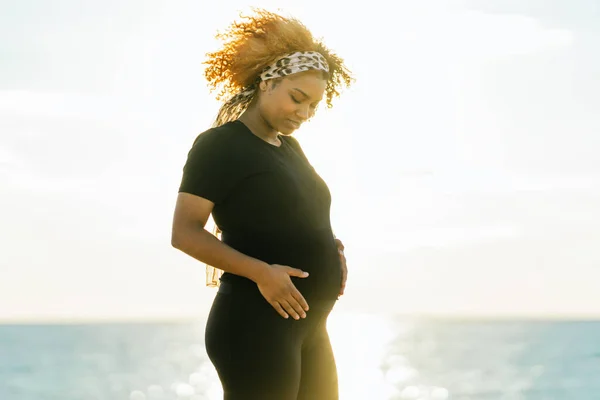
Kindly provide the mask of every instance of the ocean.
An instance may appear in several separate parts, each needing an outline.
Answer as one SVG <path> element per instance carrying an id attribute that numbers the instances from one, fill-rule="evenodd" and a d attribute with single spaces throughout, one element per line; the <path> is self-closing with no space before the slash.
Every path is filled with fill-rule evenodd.
<path id="1" fill-rule="evenodd" d="M 333 313 L 328 323 L 338 365 L 341 400 L 427 400 L 507 400 L 518 399 L 541 400 L 585 400 L 600 399 L 600 321 L 570 322 L 531 320 L 488 320 L 414 319 L 365 314 L 337 314 Z M 188 322 L 168 323 L 125 323 L 0 325 L 0 400 L 210 400 L 223 398 L 216 374 L 207 358 L 203 342 L 204 320 Z"/>

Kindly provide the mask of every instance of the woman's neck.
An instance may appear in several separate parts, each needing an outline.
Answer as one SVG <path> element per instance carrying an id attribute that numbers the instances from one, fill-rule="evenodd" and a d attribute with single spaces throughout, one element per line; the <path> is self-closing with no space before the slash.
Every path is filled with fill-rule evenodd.
<path id="1" fill-rule="evenodd" d="M 246 125 L 251 132 L 256 136 L 269 143 L 275 145 L 280 145 L 281 143 L 278 137 L 279 132 L 272 128 L 260 115 L 255 109 L 247 109 L 239 118 L 239 120 Z"/>

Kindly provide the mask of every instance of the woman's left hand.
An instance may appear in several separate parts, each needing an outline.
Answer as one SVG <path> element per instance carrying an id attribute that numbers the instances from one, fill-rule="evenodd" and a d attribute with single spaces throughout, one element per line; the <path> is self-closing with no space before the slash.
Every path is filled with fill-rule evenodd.
<path id="1" fill-rule="evenodd" d="M 336 238 L 335 241 L 337 246 L 338 252 L 340 258 L 342 271 L 341 285 L 340 289 L 339 296 L 343 295 L 345 289 L 348 271 L 347 268 L 346 259 L 344 253 L 344 248 L 345 248 L 343 244 L 340 240 Z"/>

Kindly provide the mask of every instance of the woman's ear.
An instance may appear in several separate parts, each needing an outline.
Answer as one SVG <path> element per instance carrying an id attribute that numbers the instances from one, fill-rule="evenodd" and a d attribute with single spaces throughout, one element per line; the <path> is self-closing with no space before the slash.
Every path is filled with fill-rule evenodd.
<path id="1" fill-rule="evenodd" d="M 261 91 L 266 91 L 267 87 L 267 83 L 265 81 L 261 81 L 259 84 L 259 87 Z"/>

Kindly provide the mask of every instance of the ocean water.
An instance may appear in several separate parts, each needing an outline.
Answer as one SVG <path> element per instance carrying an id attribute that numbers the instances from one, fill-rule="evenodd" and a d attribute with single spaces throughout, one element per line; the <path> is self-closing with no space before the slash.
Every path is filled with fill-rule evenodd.
<path id="1" fill-rule="evenodd" d="M 338 364 L 341 400 L 458 399 L 485 400 L 489 399 L 576 400 L 600 399 L 600 322 L 414 320 L 363 314 L 337 314 L 330 316 L 329 328 Z M 167 400 L 174 399 L 209 400 L 223 398 L 216 374 L 206 356 L 203 342 L 204 320 L 188 323 L 132 323 L 64 325 L 0 325 L 0 400 Z"/>

